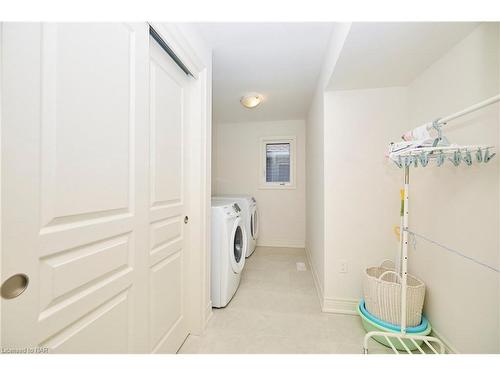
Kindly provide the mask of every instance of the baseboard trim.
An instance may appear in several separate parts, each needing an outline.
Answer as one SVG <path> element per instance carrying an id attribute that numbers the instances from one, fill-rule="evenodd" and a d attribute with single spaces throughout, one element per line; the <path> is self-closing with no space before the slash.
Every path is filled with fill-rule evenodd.
<path id="1" fill-rule="evenodd" d="M 264 242 L 259 241 L 256 246 L 269 247 L 280 247 L 301 248 L 305 248 L 305 244 L 303 242 L 299 242 L 283 240 L 270 240 L 266 241 L 262 241 Z"/>
<path id="2" fill-rule="evenodd" d="M 437 338 L 443 342 L 445 346 L 446 352 L 448 354 L 460 354 L 460 352 L 451 344 L 449 340 L 444 337 L 439 331 L 436 331 L 433 327 L 432 329 L 431 336 L 433 336 Z"/>
<path id="3" fill-rule="evenodd" d="M 352 315 L 357 315 L 357 310 L 358 300 L 341 298 L 335 298 L 323 297 L 322 311 L 328 313 L 332 313 Z"/>
<path id="4" fill-rule="evenodd" d="M 352 315 L 357 315 L 357 310 L 358 300 L 351 299 L 337 298 L 332 298 L 324 297 L 324 292 L 319 280 L 317 273 L 313 265 L 310 253 L 308 249 L 309 248 L 305 248 L 306 256 L 312 274 L 315 287 L 319 301 L 321 306 L 321 310 L 326 313 L 332 313 Z"/>
<path id="5" fill-rule="evenodd" d="M 311 256 L 309 250 L 305 247 L 306 258 L 313 277 L 313 280 L 317 294 L 318 299 L 321 307 L 322 312 L 323 310 L 323 292 L 322 285 L 320 284 L 318 276 L 316 271 L 313 265 Z"/>

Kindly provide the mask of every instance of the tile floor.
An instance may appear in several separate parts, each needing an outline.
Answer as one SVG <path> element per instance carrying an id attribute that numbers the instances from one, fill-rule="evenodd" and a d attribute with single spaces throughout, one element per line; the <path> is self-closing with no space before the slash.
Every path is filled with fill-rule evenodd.
<path id="1" fill-rule="evenodd" d="M 236 353 L 260 353 L 264 354 L 285 353 L 295 354 L 316 353 L 361 354 L 364 331 L 358 316 L 322 313 L 313 280 L 304 249 L 265 247 L 258 247 L 252 256 L 246 260 L 239 289 L 227 307 L 223 309 L 214 309 L 212 317 L 203 336 L 189 336 L 178 352 L 182 354 L 192 354 L 215 353 L 223 354 Z M 371 353 L 392 353 L 391 350 L 377 343 L 370 344 Z M 306 271 L 297 271 L 296 262 L 306 263 Z"/>

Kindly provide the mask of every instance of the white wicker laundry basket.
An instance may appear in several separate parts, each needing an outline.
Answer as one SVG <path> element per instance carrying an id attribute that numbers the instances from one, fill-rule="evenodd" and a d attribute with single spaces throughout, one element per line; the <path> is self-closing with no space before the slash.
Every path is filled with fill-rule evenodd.
<path id="1" fill-rule="evenodd" d="M 400 277 L 392 265 L 388 265 L 386 260 L 380 266 L 367 268 L 365 274 L 363 283 L 365 304 L 366 309 L 373 315 L 382 320 L 399 326 L 401 322 L 401 282 Z M 407 326 L 418 326 L 421 322 L 421 317 L 425 294 L 425 284 L 417 278 L 408 274 L 407 281 Z"/>

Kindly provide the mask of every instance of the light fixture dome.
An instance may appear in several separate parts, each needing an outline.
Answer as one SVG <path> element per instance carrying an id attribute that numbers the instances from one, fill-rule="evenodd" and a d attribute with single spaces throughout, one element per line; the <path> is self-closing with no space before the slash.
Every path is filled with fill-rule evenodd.
<path id="1" fill-rule="evenodd" d="M 262 101 L 262 97 L 260 94 L 256 93 L 250 93 L 240 98 L 240 103 L 245 107 L 249 109 L 252 109 L 258 106 Z"/>

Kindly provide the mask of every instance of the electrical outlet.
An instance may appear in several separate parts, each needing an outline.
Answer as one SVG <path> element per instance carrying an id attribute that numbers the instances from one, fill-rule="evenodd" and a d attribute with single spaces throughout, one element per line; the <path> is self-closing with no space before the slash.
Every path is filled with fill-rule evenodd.
<path id="1" fill-rule="evenodd" d="M 305 271 L 307 270 L 306 266 L 304 262 L 296 262 L 296 267 L 297 271 Z"/>
<path id="2" fill-rule="evenodd" d="M 348 271 L 348 264 L 347 260 L 340 260 L 339 263 L 339 273 L 347 273 Z"/>

